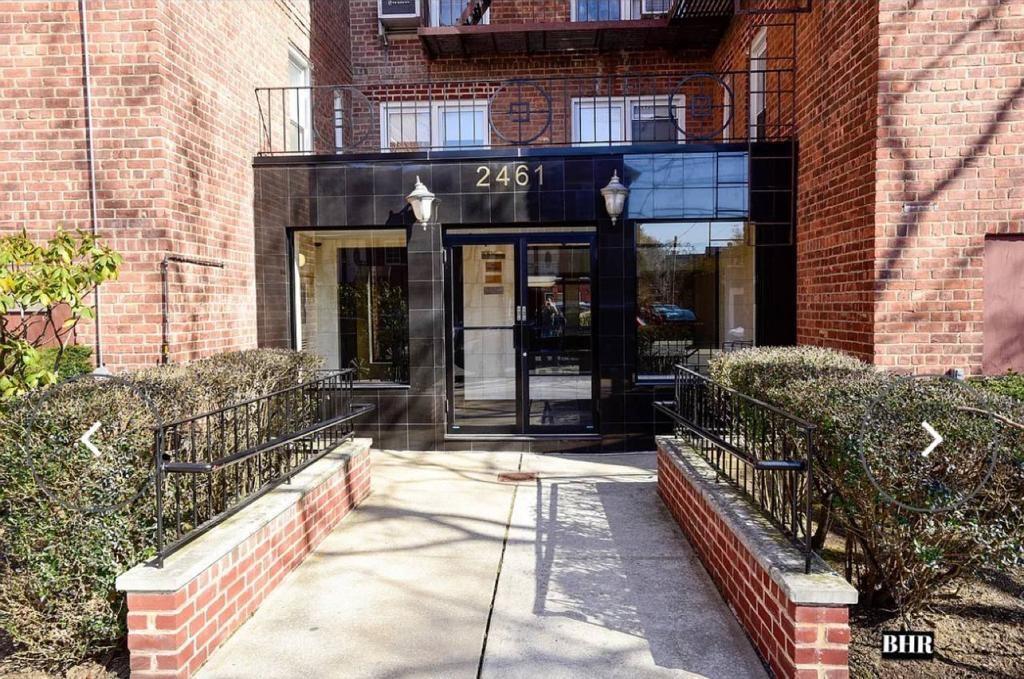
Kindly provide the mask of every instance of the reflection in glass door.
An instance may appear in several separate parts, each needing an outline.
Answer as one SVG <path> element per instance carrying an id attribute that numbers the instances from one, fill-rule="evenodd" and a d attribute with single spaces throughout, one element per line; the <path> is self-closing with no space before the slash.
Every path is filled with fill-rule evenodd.
<path id="1" fill-rule="evenodd" d="M 593 393 L 591 263 L 590 243 L 527 243 L 526 248 L 526 269 L 525 320 L 523 331 L 525 366 L 525 407 L 528 432 L 585 432 L 593 430 Z"/>
<path id="2" fill-rule="evenodd" d="M 586 433 L 595 431 L 594 400 L 592 282 L 593 242 L 586 236 L 565 241 L 551 236 L 523 235 L 519 236 L 464 236 L 452 240 L 448 252 L 450 265 L 449 292 L 450 342 L 449 416 L 452 433 Z"/>
<path id="3" fill-rule="evenodd" d="M 516 313 L 518 309 L 517 292 L 516 248 L 514 243 L 456 245 L 451 248 L 452 388 L 453 431 L 491 433 L 517 430 L 519 423 L 518 409 L 519 393 Z"/>

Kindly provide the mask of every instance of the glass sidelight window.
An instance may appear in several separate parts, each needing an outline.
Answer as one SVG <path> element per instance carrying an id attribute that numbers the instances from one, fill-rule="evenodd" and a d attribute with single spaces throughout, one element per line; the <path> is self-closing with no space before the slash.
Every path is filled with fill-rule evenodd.
<path id="1" fill-rule="evenodd" d="M 299 348 L 324 356 L 328 368 L 358 367 L 357 379 L 366 382 L 407 384 L 409 377 L 408 282 L 405 230 L 367 230 L 363 231 L 308 231 L 295 233 L 293 270 L 296 282 L 296 344 Z"/>
<path id="2" fill-rule="evenodd" d="M 672 375 L 672 365 L 678 363 L 702 369 L 714 353 L 754 345 L 755 262 L 753 246 L 749 245 L 743 222 L 638 223 L 636 232 L 637 256 L 637 373 L 640 378 L 657 379 Z"/>

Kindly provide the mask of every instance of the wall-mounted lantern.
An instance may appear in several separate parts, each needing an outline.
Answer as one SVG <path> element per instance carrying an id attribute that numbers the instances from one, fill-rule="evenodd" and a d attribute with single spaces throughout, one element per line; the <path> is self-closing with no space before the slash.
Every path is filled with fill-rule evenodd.
<path id="1" fill-rule="evenodd" d="M 433 205 L 436 196 L 421 182 L 419 177 L 417 176 L 413 191 L 405 198 L 411 206 L 417 222 L 426 227 L 431 218 Z"/>
<path id="2" fill-rule="evenodd" d="M 610 181 L 600 192 L 604 198 L 606 210 L 614 225 L 623 212 L 625 201 L 630 190 L 620 182 L 616 169 Z"/>

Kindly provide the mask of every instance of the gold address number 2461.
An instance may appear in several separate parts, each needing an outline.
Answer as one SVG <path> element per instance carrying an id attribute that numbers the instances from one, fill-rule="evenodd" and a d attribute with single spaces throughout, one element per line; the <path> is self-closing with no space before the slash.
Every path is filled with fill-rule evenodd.
<path id="1" fill-rule="evenodd" d="M 493 177 L 493 182 L 507 186 L 512 182 L 521 187 L 527 187 L 531 181 L 531 172 L 527 165 L 520 164 L 514 166 L 511 173 L 508 165 L 503 165 Z M 476 187 L 488 188 L 492 187 L 492 171 L 488 166 L 482 165 L 477 167 L 478 179 Z M 543 166 L 539 165 L 531 171 L 536 177 L 538 185 L 543 185 Z"/>

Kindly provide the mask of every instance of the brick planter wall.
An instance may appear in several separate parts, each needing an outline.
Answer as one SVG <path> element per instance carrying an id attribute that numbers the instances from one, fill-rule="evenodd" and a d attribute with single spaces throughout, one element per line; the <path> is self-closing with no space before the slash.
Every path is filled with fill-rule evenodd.
<path id="1" fill-rule="evenodd" d="M 132 679 L 191 677 L 215 649 L 246 621 L 279 582 L 305 558 L 340 520 L 370 493 L 370 439 L 357 439 L 342 446 L 295 477 L 290 484 L 279 487 L 168 558 L 163 569 L 140 564 L 117 579 L 118 590 L 127 592 L 130 663 Z"/>
<path id="2" fill-rule="evenodd" d="M 716 482 L 713 470 L 695 453 L 678 440 L 658 438 L 658 492 L 753 643 L 757 651 L 778 678 L 847 678 L 850 634 L 847 606 L 856 602 L 856 590 L 821 562 L 815 564 L 810 574 L 804 574 L 802 554 L 777 533 L 743 496 L 725 482 Z"/>

